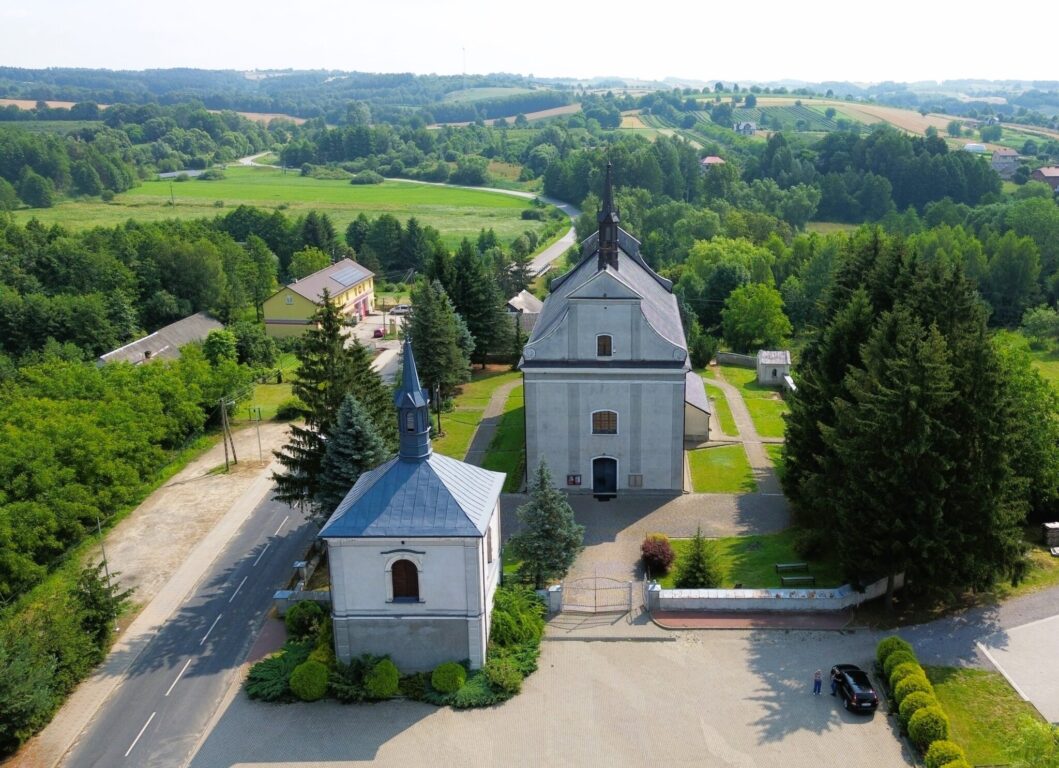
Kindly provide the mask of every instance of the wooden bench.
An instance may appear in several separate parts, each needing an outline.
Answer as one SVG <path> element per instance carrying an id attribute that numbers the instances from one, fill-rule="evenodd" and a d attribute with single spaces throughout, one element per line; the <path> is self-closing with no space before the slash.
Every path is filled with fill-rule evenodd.
<path id="1" fill-rule="evenodd" d="M 782 586 L 816 586 L 815 580 L 815 576 L 809 575 L 802 576 L 781 576 L 781 582 Z"/>
<path id="2" fill-rule="evenodd" d="M 775 573 L 796 572 L 808 572 L 808 564 L 805 562 L 795 562 L 791 563 L 775 563 Z"/>

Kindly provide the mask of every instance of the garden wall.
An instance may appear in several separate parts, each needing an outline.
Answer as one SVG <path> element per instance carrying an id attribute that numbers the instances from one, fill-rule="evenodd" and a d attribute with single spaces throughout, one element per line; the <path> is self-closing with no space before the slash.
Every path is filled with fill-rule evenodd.
<path id="1" fill-rule="evenodd" d="M 664 589 L 653 583 L 648 589 L 648 610 L 675 611 L 820 612 L 845 610 L 885 594 L 887 581 L 885 577 L 858 592 L 850 584 L 831 589 Z M 904 574 L 898 574 L 895 580 L 895 589 L 904 586 Z"/>
<path id="2" fill-rule="evenodd" d="M 731 365 L 749 368 L 756 368 L 756 357 L 748 355 L 728 352 L 717 352 L 716 357 L 717 363 L 723 365 Z"/>

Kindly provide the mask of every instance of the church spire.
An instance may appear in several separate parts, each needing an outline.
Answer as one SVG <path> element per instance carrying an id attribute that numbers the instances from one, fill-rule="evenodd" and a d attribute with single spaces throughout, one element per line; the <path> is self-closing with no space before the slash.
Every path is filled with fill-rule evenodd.
<path id="1" fill-rule="evenodd" d="M 405 461 L 421 461 L 429 457 L 431 450 L 430 438 L 429 397 L 427 391 L 421 387 L 410 340 L 406 335 L 403 352 L 404 358 L 401 385 L 395 394 L 394 400 L 397 411 L 399 438 L 399 457 Z"/>
<path id="2" fill-rule="evenodd" d="M 597 269 L 602 270 L 608 267 L 618 270 L 618 226 L 620 219 L 613 202 L 612 165 L 608 160 L 606 172 L 601 212 L 598 217 L 598 260 Z"/>

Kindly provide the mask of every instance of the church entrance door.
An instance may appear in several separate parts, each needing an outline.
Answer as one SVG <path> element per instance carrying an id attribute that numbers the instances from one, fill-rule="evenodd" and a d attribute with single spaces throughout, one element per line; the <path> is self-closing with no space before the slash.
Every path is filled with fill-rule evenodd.
<path id="1" fill-rule="evenodd" d="M 594 458 L 593 463 L 593 495 L 608 497 L 616 495 L 617 487 L 617 460 L 613 458 Z"/>

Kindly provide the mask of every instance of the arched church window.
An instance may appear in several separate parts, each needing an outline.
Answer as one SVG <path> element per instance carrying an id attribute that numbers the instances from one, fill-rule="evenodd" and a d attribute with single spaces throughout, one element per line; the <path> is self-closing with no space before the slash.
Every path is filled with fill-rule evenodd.
<path id="1" fill-rule="evenodd" d="M 391 568 L 391 572 L 394 601 L 418 601 L 419 596 L 418 569 L 412 561 L 402 559 L 394 562 Z"/>

